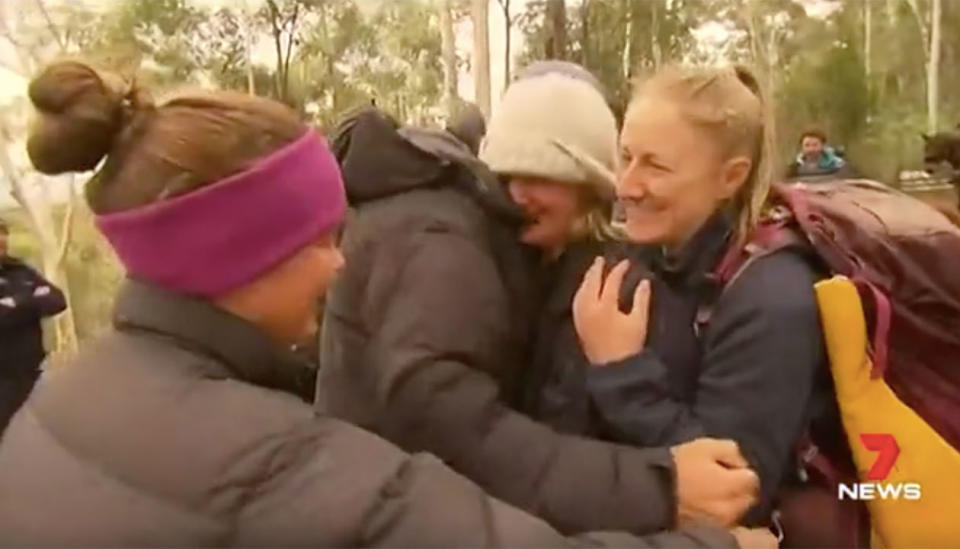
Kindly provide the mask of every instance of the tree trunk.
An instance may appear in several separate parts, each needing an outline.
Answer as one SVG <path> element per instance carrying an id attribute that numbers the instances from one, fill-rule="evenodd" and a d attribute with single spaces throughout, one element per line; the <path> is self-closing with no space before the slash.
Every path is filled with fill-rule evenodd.
<path id="1" fill-rule="evenodd" d="M 290 24 L 287 37 L 285 56 L 283 60 L 283 90 L 282 101 L 293 106 L 289 95 L 290 67 L 294 43 L 296 36 L 296 29 L 298 22 L 300 4 L 295 4 L 294 8 L 294 12 L 290 20 Z"/>
<path id="2" fill-rule="evenodd" d="M 504 90 L 510 84 L 511 78 L 512 55 L 511 46 L 512 18 L 510 8 L 511 0 L 497 0 L 501 3 L 501 7 L 503 11 L 505 30 L 504 74 Z"/>
<path id="3" fill-rule="evenodd" d="M 443 73 L 443 84 L 445 107 L 448 118 L 454 116 L 458 96 L 457 63 L 455 39 L 451 9 L 451 0 L 444 0 L 439 4 L 441 26 Z"/>
<path id="4" fill-rule="evenodd" d="M 253 41 L 253 36 L 251 18 L 248 7 L 247 0 L 244 0 L 243 7 L 243 15 L 242 19 L 244 27 L 244 38 L 245 42 L 244 47 L 247 81 L 247 87 L 249 95 L 256 95 L 256 90 L 252 57 Z"/>
<path id="5" fill-rule="evenodd" d="M 659 37 L 660 33 L 659 24 L 659 13 L 658 6 L 659 0 L 650 0 L 651 12 L 651 30 L 650 34 L 651 46 L 651 51 L 653 59 L 653 67 L 654 71 L 658 70 L 662 63 L 662 54 Z"/>
<path id="6" fill-rule="evenodd" d="M 63 52 L 67 50 L 67 45 L 61 36 L 61 34 L 54 23 L 44 2 L 40 0 L 35 0 L 35 2 L 44 19 L 47 26 L 47 29 L 54 39 L 60 51 Z"/>
<path id="7" fill-rule="evenodd" d="M 917 0 L 906 0 L 910 8 L 920 32 L 922 40 L 926 86 L 927 120 L 927 132 L 935 132 L 937 125 L 939 74 L 939 65 L 941 53 L 940 23 L 942 7 L 941 0 L 932 0 L 929 15 L 929 23 L 921 12 Z"/>
<path id="8" fill-rule="evenodd" d="M 330 112 L 335 115 L 339 115 L 340 111 L 340 106 L 338 100 L 335 72 L 335 63 L 332 56 L 326 55 L 325 79 L 326 85 L 329 95 Z M 308 82 L 307 78 L 303 78 L 302 82 Z M 305 64 L 300 65 L 304 66 Z"/>
<path id="9" fill-rule="evenodd" d="M 941 56 L 941 34 L 942 0 L 932 0 L 930 30 L 930 50 L 927 71 L 927 95 L 928 117 L 928 132 L 933 133 L 937 132 L 938 122 L 939 92 L 939 68 Z"/>
<path id="10" fill-rule="evenodd" d="M 582 0 L 580 11 L 581 25 L 581 64 L 585 67 L 590 67 L 590 52 L 591 48 L 589 23 L 590 19 L 590 0 Z"/>
<path id="11" fill-rule="evenodd" d="M 872 4 L 874 0 L 864 0 L 864 10 L 863 14 L 864 22 L 864 67 L 868 90 L 871 88 L 872 62 Z"/>
<path id="12" fill-rule="evenodd" d="M 274 43 L 276 57 L 275 86 L 277 96 L 279 100 L 284 101 L 283 82 L 283 48 L 281 40 L 280 15 L 279 11 L 274 0 L 267 0 L 272 35 Z"/>
<path id="13" fill-rule="evenodd" d="M 76 325 L 75 311 L 70 305 L 72 301 L 72 293 L 66 271 L 65 262 L 73 232 L 73 222 L 77 199 L 74 176 L 68 176 L 69 194 L 67 206 L 60 228 L 60 234 L 55 233 L 47 185 L 43 185 L 43 206 L 48 212 L 46 217 L 49 221 L 50 248 L 44 247 L 44 262 L 45 272 L 49 273 L 51 282 L 60 289 L 68 306 L 65 311 L 56 317 L 54 321 L 56 346 L 56 351 L 71 353 L 76 352 L 79 346 Z"/>
<path id="14" fill-rule="evenodd" d="M 547 59 L 566 59 L 567 53 L 566 26 L 566 12 L 564 0 L 547 0 L 547 39 L 545 47 L 545 51 Z"/>
<path id="15" fill-rule="evenodd" d="M 762 40 L 759 34 L 759 28 L 757 24 L 752 2 L 748 6 L 747 20 L 750 39 L 750 49 L 754 64 L 759 67 L 766 69 L 766 60 L 762 50 L 761 44 Z"/>
<path id="16" fill-rule="evenodd" d="M 768 104 L 772 104 L 772 99 L 774 95 L 774 76 L 778 55 L 779 34 L 776 28 L 765 29 L 760 16 L 757 5 L 762 0 L 751 0 L 748 5 L 748 12 L 746 16 L 750 38 L 751 50 L 755 65 L 761 68 L 762 72 L 761 76 Z"/>
<path id="17" fill-rule="evenodd" d="M 622 71 L 624 80 L 629 82 L 631 75 L 631 54 L 633 39 L 633 27 L 634 23 L 633 12 L 633 7 L 630 0 L 625 0 L 627 22 L 626 20 L 624 45 L 621 62 L 622 64 Z"/>
<path id="18" fill-rule="evenodd" d="M 473 34 L 474 42 L 474 58 L 473 69 L 475 85 L 475 94 L 476 102 L 485 118 L 489 118 L 491 110 L 491 93 L 490 74 L 488 12 L 489 0 L 473 0 L 472 5 Z"/>

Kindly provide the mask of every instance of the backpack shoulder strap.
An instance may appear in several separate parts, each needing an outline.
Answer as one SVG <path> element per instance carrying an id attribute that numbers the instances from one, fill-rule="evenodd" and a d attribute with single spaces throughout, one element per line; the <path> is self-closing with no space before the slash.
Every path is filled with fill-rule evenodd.
<path id="1" fill-rule="evenodd" d="M 717 286 L 717 290 L 710 299 L 703 302 L 697 309 L 694 328 L 698 336 L 702 333 L 712 317 L 715 303 L 719 298 L 747 268 L 757 260 L 787 248 L 804 245 L 807 241 L 791 226 L 793 216 L 789 209 L 778 207 L 773 210 L 750 235 L 744 243 L 733 241 L 710 276 Z"/>
<path id="2" fill-rule="evenodd" d="M 803 245 L 806 240 L 791 227 L 793 216 L 787 208 L 776 208 L 750 235 L 743 244 L 734 241 L 718 264 L 712 275 L 714 279 L 723 289 L 730 286 L 754 261 L 790 247 Z"/>

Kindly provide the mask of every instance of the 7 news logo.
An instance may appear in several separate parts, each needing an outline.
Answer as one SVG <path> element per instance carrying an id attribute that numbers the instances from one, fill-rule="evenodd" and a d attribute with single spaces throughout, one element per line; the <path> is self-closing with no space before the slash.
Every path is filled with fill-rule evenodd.
<path id="1" fill-rule="evenodd" d="M 900 449 L 895 439 L 891 434 L 879 433 L 865 433 L 860 435 L 860 441 L 867 450 L 877 452 L 877 457 L 866 475 L 867 482 L 847 484 L 841 482 L 838 486 L 838 496 L 840 500 L 846 499 L 859 500 L 891 500 L 904 499 L 914 501 L 921 499 L 921 487 L 919 483 L 886 483 L 882 482 L 888 477 L 900 453 Z"/>

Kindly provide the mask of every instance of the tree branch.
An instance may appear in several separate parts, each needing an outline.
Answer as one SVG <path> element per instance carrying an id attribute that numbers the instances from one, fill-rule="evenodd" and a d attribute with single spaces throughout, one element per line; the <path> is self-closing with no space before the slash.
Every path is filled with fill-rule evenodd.
<path id="1" fill-rule="evenodd" d="M 14 67 L 8 63 L 0 63 L 4 67 L 19 75 L 26 77 L 29 71 L 27 54 L 25 52 L 30 49 L 26 44 L 15 37 L 13 32 L 8 25 L 4 17 L 0 16 L 0 37 L 8 41 L 13 47 L 13 51 L 16 53 L 20 67 Z"/>
<path id="2" fill-rule="evenodd" d="M 275 77 L 275 82 L 277 94 L 282 97 L 283 90 L 281 82 L 283 62 L 283 52 L 281 40 L 281 31 L 278 25 L 278 20 L 280 16 L 279 11 L 274 0 L 267 0 L 269 15 L 276 52 L 277 58 L 277 69 Z"/>
<path id="3" fill-rule="evenodd" d="M 299 15 L 300 4 L 295 2 L 294 11 L 290 20 L 290 23 L 287 40 L 287 47 L 284 62 L 284 87 L 283 98 L 287 99 L 289 84 L 289 71 L 293 45 L 295 40 L 297 22 Z"/>
<path id="4" fill-rule="evenodd" d="M 63 223 L 60 239 L 60 246 L 57 253 L 56 264 L 59 268 L 62 266 L 66 256 L 72 236 L 73 222 L 76 203 L 76 195 L 74 183 L 74 179 L 71 175 L 69 179 L 69 195 L 66 214 Z"/>
<path id="5" fill-rule="evenodd" d="M 67 50 L 66 45 L 61 36 L 49 13 L 43 0 L 34 0 L 47 25 L 47 29 L 54 38 L 62 53 Z"/>
<path id="6" fill-rule="evenodd" d="M 930 43 L 928 26 L 921 15 L 917 0 L 906 0 L 907 5 L 910 7 L 911 12 L 914 16 L 916 23 L 921 34 L 923 45 L 923 52 L 925 61 L 929 59 L 929 54 L 928 50 Z"/>

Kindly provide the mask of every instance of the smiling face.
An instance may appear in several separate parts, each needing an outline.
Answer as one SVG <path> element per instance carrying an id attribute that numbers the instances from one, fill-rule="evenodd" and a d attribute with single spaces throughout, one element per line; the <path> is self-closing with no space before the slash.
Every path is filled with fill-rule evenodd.
<path id="1" fill-rule="evenodd" d="M 520 239 L 523 243 L 539 248 L 549 255 L 556 257 L 561 253 L 570 238 L 579 217 L 583 214 L 584 206 L 581 194 L 576 186 L 540 178 L 524 177 L 512 177 L 508 185 L 510 195 L 514 202 L 521 207 L 529 221 L 520 234 Z"/>
<path id="2" fill-rule="evenodd" d="M 819 136 L 811 135 L 807 135 L 802 138 L 801 145 L 802 153 L 807 162 L 814 162 L 819 160 L 824 149 L 825 143 Z"/>
<path id="3" fill-rule="evenodd" d="M 679 248 L 728 200 L 732 198 L 746 181 L 753 162 L 746 156 L 726 154 L 712 133 L 686 119 L 678 105 L 669 99 L 656 95 L 645 95 L 634 100 L 627 111 L 621 136 L 621 169 L 618 180 L 617 193 L 626 213 L 626 230 L 630 240 L 638 243 L 664 245 L 670 248 Z"/>

